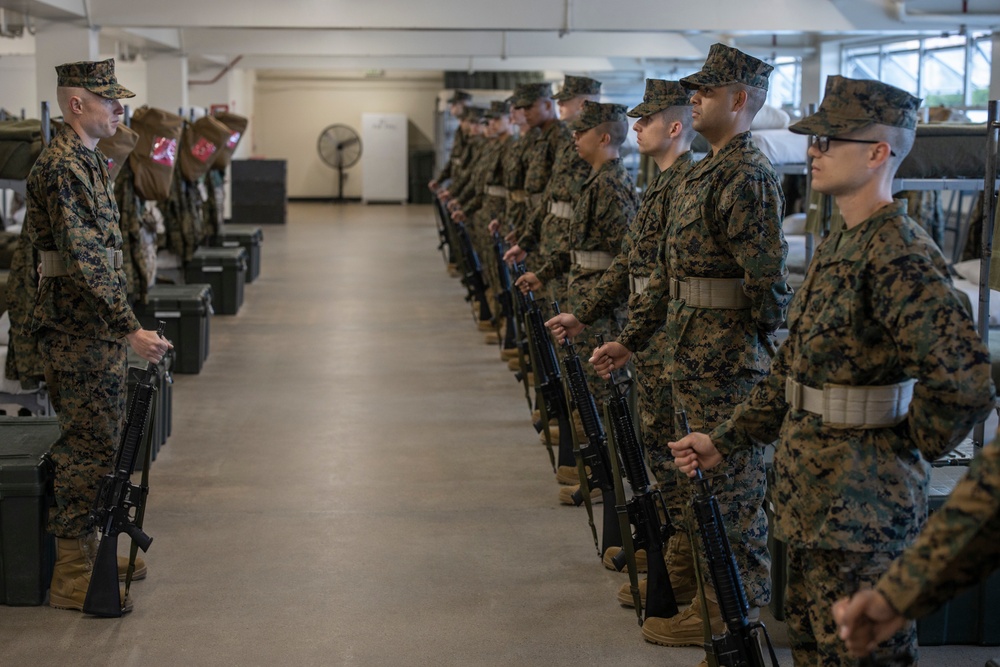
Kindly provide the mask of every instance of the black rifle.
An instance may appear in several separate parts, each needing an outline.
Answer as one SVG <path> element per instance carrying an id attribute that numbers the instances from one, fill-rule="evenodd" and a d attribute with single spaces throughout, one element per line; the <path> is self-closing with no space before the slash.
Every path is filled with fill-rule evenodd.
<path id="1" fill-rule="evenodd" d="M 460 254 L 463 265 L 463 282 L 468 290 L 467 301 L 477 301 L 479 304 L 478 321 L 493 321 L 493 316 L 489 306 L 486 287 L 486 282 L 483 275 L 481 262 L 472 244 L 471 239 L 465 225 L 461 223 L 454 223 L 460 249 Z"/>
<path id="2" fill-rule="evenodd" d="M 433 196 L 435 204 L 437 227 L 439 238 L 438 250 L 442 252 L 443 257 L 446 264 L 454 264 L 456 261 L 452 230 L 450 229 L 451 221 L 447 211 L 442 201 L 438 198 L 435 192 Z"/>
<path id="3" fill-rule="evenodd" d="M 535 382 L 536 394 L 541 396 L 540 410 L 542 418 L 536 428 L 540 433 L 548 428 L 548 421 L 553 418 L 557 420 L 559 435 L 557 462 L 559 466 L 575 467 L 576 463 L 573 451 L 573 427 L 559 365 L 551 335 L 545 325 L 545 319 L 532 291 L 520 296 L 524 310 L 525 329 L 531 355 L 531 367 Z M 515 268 L 515 274 L 523 275 L 523 267 L 519 266 Z"/>
<path id="4" fill-rule="evenodd" d="M 564 351 L 563 361 L 566 371 L 568 385 L 573 404 L 580 416 L 587 442 L 580 442 L 579 453 L 582 460 L 580 489 L 572 495 L 577 506 L 589 498 L 590 489 L 601 488 L 604 505 L 601 550 L 602 555 L 612 546 L 622 546 L 621 533 L 614 504 L 614 486 L 613 471 L 608 452 L 606 435 L 579 356 L 569 338 L 564 338 L 562 344 Z M 559 313 L 558 303 L 553 303 L 554 312 Z M 590 475 L 586 476 L 585 467 L 590 467 Z"/>
<path id="5" fill-rule="evenodd" d="M 519 333 L 512 292 L 514 288 L 509 269 L 503 257 L 508 247 L 506 242 L 498 232 L 494 232 L 492 236 L 496 260 L 500 291 L 498 297 L 502 314 L 505 319 L 505 330 L 500 342 L 501 349 L 514 349 L 517 345 Z"/>
<path id="6" fill-rule="evenodd" d="M 627 395 L 630 379 L 618 383 L 613 373 L 608 381 L 610 396 L 607 402 L 607 412 L 611 435 L 608 443 L 616 449 L 624 474 L 633 495 L 619 511 L 625 512 L 634 532 L 625 527 L 622 534 L 623 544 L 633 543 L 634 550 L 645 549 L 647 554 L 647 589 L 645 617 L 671 618 L 679 612 L 664 560 L 664 546 L 674 531 L 661 492 L 650 484 L 645 464 L 645 456 L 635 428 Z M 626 553 L 625 548 L 611 560 L 619 572 L 626 564 L 624 557 Z M 637 615 L 642 613 L 641 604 L 636 604 Z M 599 339 L 599 345 L 603 345 L 603 340 Z"/>
<path id="7" fill-rule="evenodd" d="M 102 538 L 94 564 L 89 586 L 83 607 L 83 613 L 106 617 L 120 617 L 123 613 L 123 601 L 120 594 L 117 558 L 118 537 L 124 531 L 145 553 L 153 540 L 142 529 L 142 514 L 148 492 L 147 485 L 135 485 L 130 481 L 149 426 L 157 389 L 156 381 L 158 373 L 156 364 L 148 363 L 144 376 L 137 383 L 128 409 L 120 443 L 115 455 L 112 470 L 102 479 L 91 515 L 92 519 L 102 532 Z M 157 333 L 162 337 L 166 323 L 160 320 Z"/>
<path id="8" fill-rule="evenodd" d="M 778 667 L 778 661 L 765 626 L 759 621 L 750 623 L 749 608 L 742 582 L 728 539 L 720 508 L 711 488 L 711 480 L 697 470 L 697 475 L 692 481 L 694 488 L 692 506 L 704 548 L 708 568 L 726 629 L 724 633 L 713 638 L 705 650 L 714 655 L 720 667 L 767 667 L 761 649 L 759 634 L 763 634 L 770 654 L 772 667 Z M 678 432 L 683 435 L 689 434 L 690 430 L 685 411 L 680 406 L 674 409 Z"/>

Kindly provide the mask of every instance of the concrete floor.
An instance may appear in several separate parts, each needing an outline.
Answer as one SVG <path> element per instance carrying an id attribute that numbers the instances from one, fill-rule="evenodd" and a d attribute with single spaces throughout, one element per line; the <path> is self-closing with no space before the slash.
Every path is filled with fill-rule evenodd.
<path id="1" fill-rule="evenodd" d="M 120 620 L 97 619 L 44 607 L 0 607 L 0 666 L 431 665 L 697 665 L 700 649 L 666 649 L 643 642 L 633 611 L 619 607 L 614 594 L 626 576 L 605 570 L 597 558 L 582 509 L 559 506 L 546 454 L 530 426 L 522 390 L 473 324 L 460 284 L 443 270 L 430 206 L 290 205 L 288 226 L 265 227 L 261 278 L 248 286 L 240 315 L 213 318 L 209 359 L 200 375 L 175 375 L 173 434 L 152 468 L 146 530 L 155 540 L 147 556 L 151 575 L 132 587 L 136 610 Z M 1000 651 L 972 646 L 923 649 L 923 666 L 981 665 Z M 791 664 L 782 626 L 765 615 L 784 667 Z"/>

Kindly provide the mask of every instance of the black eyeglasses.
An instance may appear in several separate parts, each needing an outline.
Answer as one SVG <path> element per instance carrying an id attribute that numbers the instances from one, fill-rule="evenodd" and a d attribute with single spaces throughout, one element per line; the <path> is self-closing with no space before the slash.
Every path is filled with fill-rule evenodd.
<path id="1" fill-rule="evenodd" d="M 879 140 L 870 140 L 856 139 L 836 137 L 811 135 L 810 140 L 810 145 L 814 145 L 822 154 L 828 151 L 831 141 L 835 141 L 851 143 L 868 144 L 873 144 L 884 143 Z M 897 156 L 890 146 L 890 155 L 894 157 Z"/>

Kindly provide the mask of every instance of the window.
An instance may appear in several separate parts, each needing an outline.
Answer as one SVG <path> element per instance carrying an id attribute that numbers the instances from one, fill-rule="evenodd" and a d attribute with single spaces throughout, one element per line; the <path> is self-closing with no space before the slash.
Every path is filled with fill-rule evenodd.
<path id="1" fill-rule="evenodd" d="M 801 59 L 794 57 L 777 57 L 772 64 L 774 69 L 769 78 L 767 104 L 776 107 L 788 109 L 797 109 L 801 102 Z"/>
<path id="2" fill-rule="evenodd" d="M 965 110 L 970 119 L 979 121 L 986 120 L 982 111 L 988 99 L 991 61 L 991 34 L 979 32 L 967 36 L 961 35 L 923 38 L 846 47 L 842 49 L 842 72 L 846 77 L 876 79 L 908 91 L 923 98 L 926 108 L 941 105 Z"/>

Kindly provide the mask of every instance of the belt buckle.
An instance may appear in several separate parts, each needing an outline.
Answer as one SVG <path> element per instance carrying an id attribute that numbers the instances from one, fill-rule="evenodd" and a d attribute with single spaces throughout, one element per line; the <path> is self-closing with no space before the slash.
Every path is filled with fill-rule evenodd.
<path id="1" fill-rule="evenodd" d="M 669 294 L 672 300 L 680 300 L 680 282 L 678 279 L 671 277 L 669 284 Z"/>
<path id="2" fill-rule="evenodd" d="M 802 385 L 790 377 L 786 377 L 785 390 L 785 394 L 786 402 L 790 409 L 799 410 L 802 408 Z"/>

